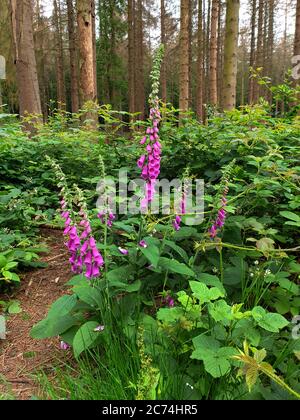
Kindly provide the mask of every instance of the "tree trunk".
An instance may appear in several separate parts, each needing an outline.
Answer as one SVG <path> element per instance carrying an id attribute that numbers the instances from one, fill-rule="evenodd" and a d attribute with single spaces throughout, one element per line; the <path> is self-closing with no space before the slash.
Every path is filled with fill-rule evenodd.
<path id="1" fill-rule="evenodd" d="M 256 9 L 257 5 L 256 0 L 252 0 L 252 4 L 251 23 L 251 31 L 250 52 L 250 58 L 249 62 L 250 68 L 254 69 L 255 61 L 255 43 L 256 39 L 255 35 L 256 23 Z M 249 81 L 249 85 L 248 100 L 249 104 L 253 104 L 254 100 L 254 81 L 253 76 L 252 78 L 250 73 Z"/>
<path id="2" fill-rule="evenodd" d="M 95 96 L 94 58 L 93 45 L 93 34 L 92 11 L 92 2 L 88 0 L 77 0 L 77 14 L 78 36 L 80 59 L 80 90 L 81 102 L 82 106 L 86 101 L 95 101 L 96 97 Z"/>
<path id="3" fill-rule="evenodd" d="M 209 73 L 210 53 L 209 47 L 210 33 L 210 29 L 211 21 L 210 23 L 211 11 L 211 0 L 208 0 L 207 11 L 206 31 L 205 50 L 204 58 L 205 66 L 205 87 L 206 85 L 205 94 L 205 100 L 207 104 L 209 101 Z"/>
<path id="4" fill-rule="evenodd" d="M 135 27 L 136 31 L 135 42 L 135 87 L 136 107 L 136 111 L 139 112 L 139 119 L 144 119 L 145 115 L 145 98 L 144 75 L 144 55 L 143 20 L 143 4 L 142 0 L 136 0 L 136 23 Z"/>
<path id="5" fill-rule="evenodd" d="M 217 84 L 218 94 L 217 92 L 218 100 L 218 104 L 221 109 L 222 105 L 221 101 L 222 97 L 223 77 L 223 55 L 224 53 L 223 48 L 224 40 L 222 23 L 223 7 L 221 0 L 219 0 L 218 26 L 218 30 L 217 51 Z"/>
<path id="6" fill-rule="evenodd" d="M 94 81 L 94 85 L 95 93 L 94 91 L 95 99 L 96 101 L 97 99 L 97 58 L 96 39 L 96 17 L 95 0 L 92 0 L 92 26 L 92 33 L 93 53 L 93 63 Z"/>
<path id="7" fill-rule="evenodd" d="M 62 36 L 61 23 L 60 8 L 56 0 L 53 0 L 53 20 L 55 31 L 55 51 L 56 71 L 57 105 L 58 109 L 65 109 L 66 99 L 65 93 L 64 70 L 64 60 L 63 53 Z"/>
<path id="8" fill-rule="evenodd" d="M 263 33 L 264 11 L 264 0 L 259 0 L 258 24 L 256 54 L 255 68 L 261 68 L 263 65 Z M 254 89 L 253 102 L 256 103 L 258 102 L 260 95 L 260 90 L 261 92 L 260 85 L 256 82 L 258 81 L 254 81 Z"/>
<path id="9" fill-rule="evenodd" d="M 297 0 L 296 13 L 296 25 L 295 30 L 294 47 L 294 55 L 300 55 L 300 0 Z"/>
<path id="10" fill-rule="evenodd" d="M 193 61 L 192 63 L 193 55 L 192 47 L 193 35 L 193 18 L 192 20 L 193 12 L 193 0 L 190 0 L 189 5 L 189 37 L 188 41 L 189 55 L 189 108 L 192 109 L 193 105 L 193 88 L 192 84 L 193 80 Z"/>
<path id="11" fill-rule="evenodd" d="M 135 110 L 135 83 L 134 60 L 134 0 L 128 0 L 128 78 L 129 108 L 129 112 L 134 114 Z"/>
<path id="12" fill-rule="evenodd" d="M 161 44 L 163 44 L 165 49 L 165 52 L 164 57 L 162 61 L 161 68 L 161 92 L 162 102 L 165 103 L 167 102 L 167 89 L 166 68 L 166 17 L 165 0 L 161 0 Z"/>
<path id="13" fill-rule="evenodd" d="M 68 27 L 69 45 L 70 68 L 71 88 L 71 109 L 73 113 L 77 113 L 79 109 L 78 83 L 78 67 L 76 43 L 76 37 L 74 21 L 73 0 L 67 0 Z"/>
<path id="14" fill-rule="evenodd" d="M 237 70 L 237 50 L 238 44 L 239 22 L 239 12 L 240 0 L 226 0 L 226 14 L 225 35 L 224 58 L 224 70 L 223 105 L 224 110 L 230 110 L 234 108 L 236 104 L 236 92 Z"/>
<path id="15" fill-rule="evenodd" d="M 203 80 L 204 82 L 203 73 L 203 38 L 204 40 L 203 33 L 203 17 L 202 12 L 203 14 L 202 1 L 204 0 L 198 0 L 198 19 L 197 54 L 197 86 L 196 107 L 196 111 L 199 121 L 203 122 Z"/>
<path id="16" fill-rule="evenodd" d="M 31 0 L 11 0 L 11 12 L 13 35 L 15 46 L 15 55 L 16 73 L 19 97 L 19 112 L 22 117 L 28 114 L 41 114 L 41 107 L 39 87 L 37 73 L 36 60 L 34 50 L 34 45 L 32 23 L 32 11 L 33 9 Z"/>
<path id="17" fill-rule="evenodd" d="M 217 94 L 217 26 L 218 22 L 219 4 L 219 0 L 212 0 L 211 19 L 210 43 L 210 64 L 209 83 L 210 101 L 209 101 L 211 105 L 216 106 L 218 101 Z"/>
<path id="18" fill-rule="evenodd" d="M 79 66 L 80 71 L 79 78 L 80 100 L 81 106 L 90 101 L 96 102 L 96 94 L 94 70 L 94 57 L 93 38 L 92 5 L 92 1 L 88 0 L 77 0 L 77 15 L 78 35 L 79 51 L 80 55 Z M 85 115 L 85 118 L 92 120 L 94 126 L 97 120 L 95 113 L 89 112 Z"/>
<path id="19" fill-rule="evenodd" d="M 180 63 L 179 86 L 179 107 L 181 111 L 180 118 L 182 118 L 183 114 L 188 110 L 189 104 L 189 0 L 181 0 L 180 26 L 180 46 L 179 57 Z"/>

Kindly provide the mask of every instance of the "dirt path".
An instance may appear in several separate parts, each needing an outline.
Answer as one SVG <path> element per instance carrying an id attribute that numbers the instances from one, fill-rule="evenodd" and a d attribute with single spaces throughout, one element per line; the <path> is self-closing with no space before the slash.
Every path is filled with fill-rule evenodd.
<path id="1" fill-rule="evenodd" d="M 43 367 L 50 367 L 61 355 L 58 339 L 36 340 L 30 338 L 29 334 L 31 327 L 45 316 L 50 305 L 54 301 L 65 292 L 64 284 L 71 276 L 66 249 L 63 243 L 63 236 L 61 231 L 49 229 L 43 229 L 42 234 L 49 248 L 49 253 L 41 259 L 49 264 L 46 269 L 37 269 L 26 273 L 21 282 L 21 286 L 11 298 L 19 300 L 22 310 L 20 314 L 9 317 L 7 321 L 7 340 L 0 340 L 0 394 L 12 393 L 18 399 L 26 400 L 37 394 L 38 390 L 30 376 L 36 369 Z"/>

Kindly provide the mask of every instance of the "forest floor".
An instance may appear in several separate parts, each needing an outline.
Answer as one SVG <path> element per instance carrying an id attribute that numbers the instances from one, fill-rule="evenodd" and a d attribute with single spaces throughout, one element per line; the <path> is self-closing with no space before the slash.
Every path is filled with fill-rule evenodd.
<path id="1" fill-rule="evenodd" d="M 22 312 L 16 315 L 10 315 L 7 320 L 7 335 L 6 340 L 0 340 L 0 394 L 13 396 L 17 399 L 25 400 L 38 395 L 39 391 L 37 386 L 32 377 L 37 370 L 42 368 L 51 371 L 52 365 L 56 366 L 64 360 L 66 356 L 60 349 L 58 338 L 43 340 L 35 340 L 30 337 L 30 331 L 33 325 L 45 317 L 51 303 L 65 293 L 64 284 L 71 278 L 66 249 L 64 245 L 62 232 L 54 229 L 42 229 L 41 233 L 49 249 L 49 253 L 41 259 L 48 264 L 46 268 L 29 271 L 23 275 L 20 288 L 9 298 L 19 300 Z M 9 296 L 0 296 L 0 300 L 7 298 Z"/>

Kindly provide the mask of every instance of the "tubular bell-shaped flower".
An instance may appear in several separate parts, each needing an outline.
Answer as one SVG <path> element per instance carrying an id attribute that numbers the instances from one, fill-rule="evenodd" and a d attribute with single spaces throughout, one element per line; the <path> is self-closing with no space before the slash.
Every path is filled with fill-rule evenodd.
<path id="1" fill-rule="evenodd" d="M 141 202 L 141 207 L 145 209 L 154 197 L 156 180 L 159 176 L 160 172 L 160 164 L 162 147 L 159 141 L 159 126 L 161 119 L 161 115 L 159 107 L 159 99 L 158 95 L 159 89 L 160 67 L 163 56 L 163 45 L 158 50 L 155 56 L 153 69 L 150 76 L 152 80 L 152 91 L 149 98 L 150 112 L 149 116 L 150 124 L 146 131 L 146 135 L 141 139 L 140 144 L 145 145 L 146 143 L 146 154 L 142 154 L 136 163 L 141 170 L 141 177 L 145 182 L 145 195 Z"/>

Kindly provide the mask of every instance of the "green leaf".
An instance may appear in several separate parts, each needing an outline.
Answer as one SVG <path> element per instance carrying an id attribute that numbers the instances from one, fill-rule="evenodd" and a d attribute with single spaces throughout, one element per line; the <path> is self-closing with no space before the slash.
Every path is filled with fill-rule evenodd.
<path id="1" fill-rule="evenodd" d="M 281 210 L 280 215 L 295 222 L 300 223 L 300 216 L 292 212 L 288 211 L 282 211 Z"/>
<path id="2" fill-rule="evenodd" d="M 101 295 L 100 291 L 96 288 L 88 284 L 84 285 L 78 285 L 73 287 L 73 292 L 76 294 L 80 301 L 82 301 L 86 303 L 95 309 L 100 307 L 101 301 Z"/>
<path id="3" fill-rule="evenodd" d="M 87 278 L 83 275 L 85 274 L 78 274 L 80 275 L 73 276 L 69 281 L 64 284 L 68 286 L 73 286 L 87 284 Z"/>
<path id="4" fill-rule="evenodd" d="M 216 287 L 224 293 L 224 296 L 226 293 L 225 288 L 217 276 L 208 274 L 206 273 L 202 273 L 198 276 L 198 280 L 202 283 L 206 284 L 208 286 L 212 286 Z"/>
<path id="5" fill-rule="evenodd" d="M 260 327 L 268 331 L 276 333 L 280 331 L 280 329 L 286 327 L 289 323 L 283 316 L 279 314 L 271 313 L 266 312 L 264 308 L 257 306 L 259 307 L 254 307 L 252 310 L 252 315 L 253 317 Z"/>
<path id="6" fill-rule="evenodd" d="M 73 348 L 75 357 L 78 358 L 81 353 L 91 347 L 99 337 L 99 333 L 94 331 L 97 326 L 99 325 L 97 322 L 93 321 L 88 321 L 79 328 L 74 337 L 73 342 Z"/>
<path id="7" fill-rule="evenodd" d="M 185 312 L 183 308 L 177 307 L 173 307 L 175 308 L 160 308 L 157 313 L 157 319 L 162 322 L 169 324 L 170 323 L 174 323 L 178 321 L 184 317 Z"/>
<path id="8" fill-rule="evenodd" d="M 209 289 L 205 284 L 195 281 L 190 281 L 189 283 L 194 296 L 200 301 L 200 304 L 210 302 L 219 298 L 219 297 L 223 297 L 225 296 L 223 292 L 218 288 L 217 287 L 213 287 Z"/>
<path id="9" fill-rule="evenodd" d="M 48 317 L 44 319 L 35 325 L 32 329 L 30 333 L 30 337 L 37 339 L 43 339 L 57 336 L 64 332 L 74 325 L 76 324 L 76 319 L 70 315 L 65 315 L 60 317 Z"/>
<path id="10" fill-rule="evenodd" d="M 142 253 L 150 262 L 153 266 L 155 268 L 157 267 L 159 260 L 160 252 L 158 247 L 154 245 L 148 245 L 147 248 L 145 248 L 141 247 L 140 249 Z"/>
<path id="11" fill-rule="evenodd" d="M 22 312 L 21 305 L 20 307 L 20 302 L 16 301 L 12 301 L 9 305 L 7 310 L 8 310 L 9 315 L 10 314 L 17 314 L 21 312 Z"/>
<path id="12" fill-rule="evenodd" d="M 208 309 L 211 316 L 216 322 L 220 322 L 225 321 L 226 326 L 227 325 L 229 320 L 232 320 L 234 317 L 231 311 L 231 306 L 228 305 L 225 300 L 219 300 L 219 301 L 209 304 Z"/>
<path id="13" fill-rule="evenodd" d="M 0 269 L 4 267 L 7 263 L 7 260 L 5 256 L 0 254 Z"/>
<path id="14" fill-rule="evenodd" d="M 77 302 L 77 298 L 75 294 L 71 295 L 66 295 L 62 296 L 58 299 L 52 304 L 48 313 L 48 317 L 50 318 L 57 317 L 61 317 L 65 315 L 70 313 L 71 311 L 75 306 Z"/>
<path id="15" fill-rule="evenodd" d="M 112 270 L 107 273 L 107 279 L 109 283 L 112 283 L 117 281 L 122 282 L 123 282 L 129 279 L 132 273 L 134 268 L 132 266 L 128 265 L 124 266 L 121 266 Z"/>
<path id="16" fill-rule="evenodd" d="M 163 268 L 166 272 L 168 269 L 168 271 L 184 275 L 191 277 L 195 277 L 195 273 L 186 265 L 182 263 L 181 263 L 174 259 L 170 259 L 163 257 L 162 256 L 159 260 L 159 266 Z"/>
<path id="17" fill-rule="evenodd" d="M 189 259 L 188 255 L 184 249 L 174 243 L 174 242 L 167 240 L 165 241 L 165 245 L 169 246 L 172 249 L 179 255 L 181 256 L 185 263 L 188 263 Z"/>
<path id="18" fill-rule="evenodd" d="M 279 285 L 284 289 L 296 295 L 300 294 L 299 293 L 299 286 L 293 282 L 285 278 L 286 279 L 283 279 L 279 280 Z"/>
<path id="19" fill-rule="evenodd" d="M 2 273 L 4 278 L 8 280 L 13 281 L 20 282 L 20 277 L 15 273 L 8 271 L 4 271 L 3 269 Z"/>

